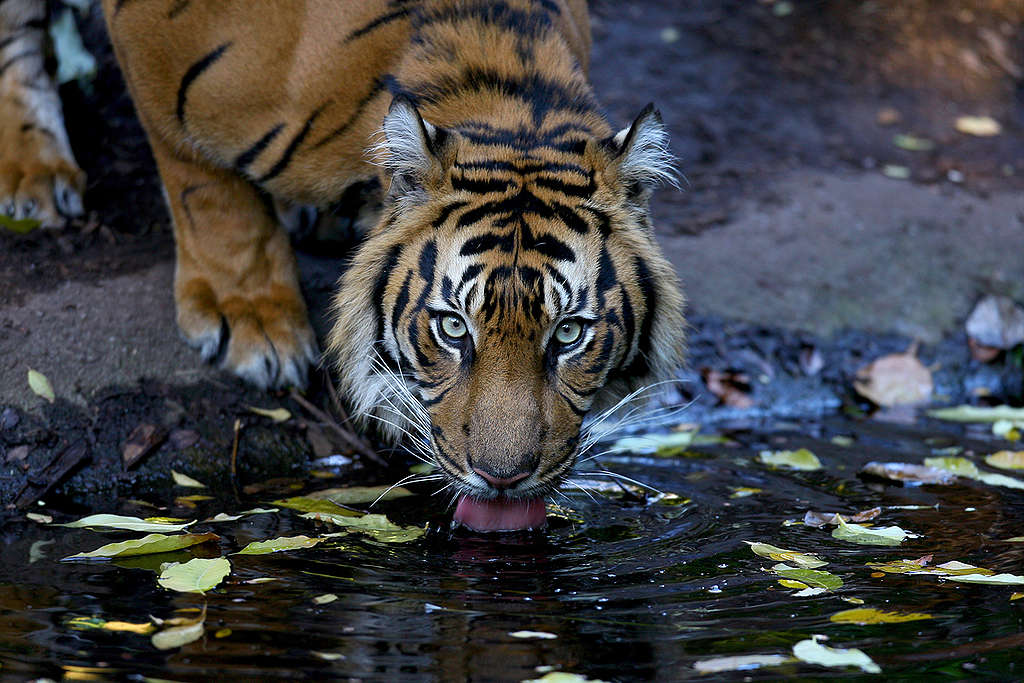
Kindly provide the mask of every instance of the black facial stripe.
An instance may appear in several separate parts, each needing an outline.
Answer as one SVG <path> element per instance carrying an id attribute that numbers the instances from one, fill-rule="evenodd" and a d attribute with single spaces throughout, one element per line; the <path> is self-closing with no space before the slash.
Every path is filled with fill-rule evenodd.
<path id="1" fill-rule="evenodd" d="M 602 246 L 600 256 L 598 274 L 596 283 L 598 308 L 603 309 L 605 306 L 605 293 L 610 289 L 617 284 L 617 277 L 616 270 L 609 253 L 606 247 Z"/>
<path id="2" fill-rule="evenodd" d="M 347 43 L 357 39 L 391 22 L 408 16 L 412 8 L 401 8 L 378 16 L 358 29 L 354 30 L 346 36 L 343 42 Z"/>
<path id="3" fill-rule="evenodd" d="M 469 202 L 461 201 L 456 201 L 448 204 L 443 207 L 436 218 L 432 222 L 432 226 L 436 229 L 444 225 L 452 213 L 466 206 Z"/>
<path id="4" fill-rule="evenodd" d="M 620 294 L 622 306 L 621 314 L 623 323 L 625 340 L 627 344 L 627 351 L 624 357 L 629 357 L 632 353 L 636 342 L 635 331 L 635 316 L 630 298 L 625 286 L 620 285 Z"/>
<path id="5" fill-rule="evenodd" d="M 510 180 L 498 179 L 473 179 L 462 176 L 452 176 L 451 181 L 453 189 L 457 191 L 464 191 L 479 194 L 495 193 L 498 192 L 503 193 L 514 187 L 514 183 Z"/>
<path id="6" fill-rule="evenodd" d="M 634 260 L 637 275 L 636 280 L 641 290 L 642 299 L 644 308 L 644 317 L 641 323 L 637 347 L 639 351 L 630 365 L 622 370 L 622 374 L 629 376 L 644 375 L 649 371 L 649 364 L 647 358 L 651 352 L 653 340 L 651 334 L 658 303 L 658 297 L 648 265 L 641 257 L 637 256 Z"/>
<path id="7" fill-rule="evenodd" d="M 518 175 L 530 175 L 542 172 L 552 173 L 565 172 L 575 173 L 585 177 L 592 177 L 593 172 L 578 165 L 565 163 L 518 161 L 514 162 L 501 160 L 481 160 L 483 161 L 455 162 L 453 168 L 464 171 L 478 170 L 514 172 Z"/>
<path id="8" fill-rule="evenodd" d="M 537 185 L 565 195 L 581 198 L 590 198 L 596 190 L 596 184 L 593 173 L 589 173 L 589 183 L 584 185 L 568 183 L 558 179 L 544 176 L 537 177 L 533 182 Z"/>
<path id="9" fill-rule="evenodd" d="M 522 231 L 522 248 L 526 250 L 535 251 L 555 260 L 565 262 L 576 262 L 575 252 L 565 243 L 550 234 L 542 234 L 535 236 L 525 225 Z"/>
<path id="10" fill-rule="evenodd" d="M 556 214 L 570 229 L 579 234 L 587 234 L 589 227 L 585 221 L 569 207 L 557 202 L 552 202 L 551 206 Z"/>
<path id="11" fill-rule="evenodd" d="M 454 297 L 458 299 L 467 283 L 475 279 L 483 269 L 483 265 L 479 264 L 471 264 L 464 272 L 454 293 Z"/>
<path id="12" fill-rule="evenodd" d="M 606 370 L 615 344 L 615 334 L 613 330 L 607 329 L 603 338 L 601 350 L 588 367 L 583 371 L 589 374 L 601 374 Z"/>
<path id="13" fill-rule="evenodd" d="M 457 222 L 456 227 L 461 228 L 478 223 L 489 217 L 505 216 L 510 214 L 520 216 L 527 213 L 537 215 L 543 218 L 550 218 L 554 216 L 551 207 L 527 190 L 522 189 L 517 193 L 510 197 L 485 203 L 464 213 Z"/>
<path id="14" fill-rule="evenodd" d="M 386 286 L 397 264 L 403 248 L 401 243 L 392 247 L 388 253 L 384 266 L 377 278 L 374 284 L 373 293 L 373 297 L 377 310 L 377 332 L 376 339 L 380 340 L 384 338 L 384 322 L 383 299 Z"/>
<path id="15" fill-rule="evenodd" d="M 410 295 L 410 289 L 413 272 L 410 270 L 407 274 L 400 289 L 393 306 L 390 321 L 392 331 L 396 328 L 398 318 L 404 313 L 405 309 L 408 304 Z"/>
<path id="16" fill-rule="evenodd" d="M 587 211 L 593 215 L 597 222 L 598 229 L 603 238 L 607 238 L 611 233 L 612 229 L 610 216 L 602 210 L 586 205 L 581 204 L 577 208 Z"/>
<path id="17" fill-rule="evenodd" d="M 446 275 L 444 275 L 441 282 L 440 295 L 443 300 L 449 305 L 454 307 L 452 300 L 452 280 Z"/>
<path id="18" fill-rule="evenodd" d="M 496 249 L 506 253 L 511 253 L 514 246 L 514 237 L 511 233 L 507 234 L 486 233 L 474 237 L 467 240 L 462 246 L 459 253 L 463 256 L 475 255 Z"/>

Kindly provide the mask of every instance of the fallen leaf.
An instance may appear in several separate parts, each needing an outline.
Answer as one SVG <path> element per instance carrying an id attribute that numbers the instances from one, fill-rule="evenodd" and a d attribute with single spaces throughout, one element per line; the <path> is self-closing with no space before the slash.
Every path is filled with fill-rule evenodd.
<path id="1" fill-rule="evenodd" d="M 227 637 L 231 635 L 233 631 L 229 628 L 221 628 L 214 633 L 214 637 L 218 639 Z"/>
<path id="2" fill-rule="evenodd" d="M 733 492 L 730 496 L 730 498 L 739 498 L 748 497 L 762 492 L 762 489 L 753 487 L 732 487 Z"/>
<path id="3" fill-rule="evenodd" d="M 364 513 L 343 508 L 336 503 L 328 499 L 324 499 L 302 496 L 272 501 L 274 505 L 307 513 L 318 513 L 335 514 L 341 516 L 360 516 Z"/>
<path id="4" fill-rule="evenodd" d="M 158 584 L 164 588 L 181 592 L 203 593 L 216 587 L 231 572 L 231 564 L 227 558 L 220 557 L 212 559 L 195 558 L 183 563 L 169 563 L 161 571 L 157 579 Z"/>
<path id="5" fill-rule="evenodd" d="M 999 585 L 1024 585 L 1024 576 L 1016 575 L 1007 573 L 993 574 L 969 573 L 971 574 L 957 574 L 946 576 L 948 580 L 964 583 Z"/>
<path id="6" fill-rule="evenodd" d="M 858 608 L 841 611 L 830 616 L 830 621 L 837 623 L 864 625 L 886 623 L 900 623 L 920 620 L 933 619 L 932 615 L 924 613 L 900 613 L 892 611 L 886 611 L 870 608 Z"/>
<path id="7" fill-rule="evenodd" d="M 611 452 L 646 453 L 665 452 L 676 449 L 685 448 L 691 445 L 697 429 L 690 431 L 676 431 L 665 434 L 649 434 L 641 436 L 631 436 L 618 439 L 611 447 Z"/>
<path id="8" fill-rule="evenodd" d="M 758 542 L 744 541 L 750 548 L 752 552 L 762 557 L 780 562 L 788 562 L 796 565 L 801 568 L 808 569 L 812 569 L 826 565 L 829 563 L 813 555 L 801 553 L 797 551 L 783 549 L 769 544 Z"/>
<path id="9" fill-rule="evenodd" d="M 955 128 L 958 132 L 969 135 L 980 137 L 989 137 L 999 135 L 1002 129 L 998 121 L 989 116 L 959 116 L 955 122 Z"/>
<path id="10" fill-rule="evenodd" d="M 867 673 L 880 673 L 881 669 L 872 659 L 861 650 L 854 648 L 849 649 L 833 648 L 822 645 L 815 638 L 801 641 L 794 645 L 792 650 L 795 657 L 807 663 L 820 665 L 828 667 L 838 667 L 855 666 Z"/>
<path id="11" fill-rule="evenodd" d="M 908 179 L 910 176 L 910 169 L 906 166 L 891 164 L 887 164 L 882 167 L 882 173 L 887 177 L 895 179 Z"/>
<path id="12" fill-rule="evenodd" d="M 720 673 L 734 671 L 747 671 L 767 667 L 778 666 L 793 660 L 788 656 L 771 654 L 773 655 L 746 655 L 722 657 L 699 661 L 694 664 L 694 669 L 703 674 L 712 673 Z"/>
<path id="13" fill-rule="evenodd" d="M 950 472 L 943 469 L 928 466 L 902 463 L 893 463 L 869 462 L 862 469 L 860 473 L 888 480 L 896 481 L 912 486 L 925 484 L 940 485 L 948 485 L 956 482 L 956 476 Z"/>
<path id="14" fill-rule="evenodd" d="M 312 538 L 302 535 L 291 537 L 284 537 L 263 541 L 252 542 L 236 553 L 234 554 L 253 555 L 266 554 L 283 551 L 313 547 L 325 539 L 319 538 Z"/>
<path id="15" fill-rule="evenodd" d="M 965 323 L 967 334 L 975 342 L 985 347 L 1003 350 L 1008 350 L 1024 342 L 1024 307 L 1019 306 L 1014 300 L 1004 296 L 986 296 L 978 302 Z"/>
<path id="16" fill-rule="evenodd" d="M 152 644 L 159 650 L 165 650 L 179 647 L 197 640 L 203 636 L 206 610 L 205 604 L 200 615 L 197 619 L 178 618 L 164 623 L 173 623 L 176 624 L 155 634 L 151 637 Z"/>
<path id="17" fill-rule="evenodd" d="M 125 470 L 130 469 L 144 457 L 161 445 L 166 440 L 166 430 L 152 424 L 140 424 L 131 432 L 122 448 L 122 462 Z"/>
<path id="18" fill-rule="evenodd" d="M 937 458 L 926 458 L 924 462 L 928 466 L 946 470 L 967 478 L 979 481 L 986 484 L 1018 489 L 1024 489 L 1024 480 L 1017 479 L 1000 474 L 983 472 L 978 469 L 975 463 L 963 457 L 939 457 Z"/>
<path id="19" fill-rule="evenodd" d="M 897 134 L 893 136 L 893 143 L 895 146 L 908 151 L 921 152 L 932 151 L 935 147 L 935 143 L 929 139 L 907 134 Z"/>
<path id="20" fill-rule="evenodd" d="M 599 679 L 590 679 L 585 676 L 578 674 L 566 672 L 549 672 L 540 678 L 523 680 L 521 683 L 606 683 Z"/>
<path id="21" fill-rule="evenodd" d="M 858 370 L 854 386 L 857 392 L 877 405 L 887 407 L 902 405 L 914 405 L 928 401 L 932 395 L 933 387 L 931 372 L 915 357 L 915 350 L 913 346 L 908 352 L 887 355 L 877 359 Z"/>
<path id="22" fill-rule="evenodd" d="M 794 589 L 805 589 L 809 587 L 808 585 L 800 581 L 792 579 L 780 579 L 776 581 L 784 587 Z"/>
<path id="23" fill-rule="evenodd" d="M 187 475 L 171 470 L 172 479 L 176 485 L 184 487 L 195 488 L 205 488 L 207 486 Z"/>
<path id="24" fill-rule="evenodd" d="M 526 639 L 555 639 L 559 636 L 555 634 L 547 632 L 539 631 L 519 630 L 521 631 L 510 632 L 508 635 L 515 638 Z"/>
<path id="25" fill-rule="evenodd" d="M 17 234 L 26 234 L 40 227 L 41 221 L 34 219 L 14 219 L 6 215 L 0 214 L 0 225 L 8 230 Z"/>
<path id="26" fill-rule="evenodd" d="M 1010 597 L 1010 601 L 1015 601 L 1019 599 L 1024 598 L 1024 592 L 1013 592 Z"/>
<path id="27" fill-rule="evenodd" d="M 1024 451 L 1013 451 L 1003 450 L 986 456 L 985 461 L 988 465 L 999 468 L 1013 470 L 1024 469 Z"/>
<path id="28" fill-rule="evenodd" d="M 947 421 L 975 423 L 995 422 L 1000 420 L 1017 421 L 1024 421 L 1024 408 L 1015 408 L 1004 405 L 989 407 L 984 407 L 965 405 L 927 411 L 928 416 Z"/>
<path id="29" fill-rule="evenodd" d="M 832 537 L 838 539 L 862 545 L 873 545 L 894 546 L 898 545 L 907 538 L 913 538 L 918 537 L 897 526 L 881 527 L 868 527 L 857 524 L 848 524 L 840 518 L 840 522 L 838 527 L 832 531 Z"/>
<path id="30" fill-rule="evenodd" d="M 44 514 L 30 512 L 26 514 L 26 518 L 32 521 L 43 524 L 47 524 L 52 523 L 52 516 Z"/>
<path id="31" fill-rule="evenodd" d="M 336 661 L 344 659 L 345 655 L 338 653 L 329 652 L 311 651 L 311 653 L 315 656 L 326 661 Z"/>
<path id="32" fill-rule="evenodd" d="M 313 598 L 313 603 L 320 605 L 327 604 L 337 600 L 338 596 L 332 593 L 328 593 L 317 596 Z"/>
<path id="33" fill-rule="evenodd" d="M 399 543 L 413 540 L 423 535 L 424 529 L 417 527 L 402 527 L 394 524 L 387 519 L 385 515 L 377 514 L 369 514 L 359 517 L 349 517 L 325 513 L 311 512 L 301 515 L 301 517 L 318 521 L 324 521 L 350 529 L 355 532 L 366 534 L 378 541 L 388 543 Z"/>
<path id="34" fill-rule="evenodd" d="M 51 384 L 47 377 L 41 373 L 33 369 L 28 369 L 28 382 L 29 386 L 34 393 L 52 404 L 55 400 L 55 394 Z"/>
<path id="35" fill-rule="evenodd" d="M 755 404 L 750 396 L 751 387 L 749 377 L 744 373 L 732 371 L 720 371 L 706 367 L 701 369 L 701 375 L 709 391 L 719 399 L 723 405 L 741 409 L 749 409 Z"/>
<path id="36" fill-rule="evenodd" d="M 992 431 L 993 435 L 1011 442 L 1015 442 L 1020 440 L 1022 431 L 1024 431 L 1024 421 L 996 420 L 992 425 Z"/>
<path id="37" fill-rule="evenodd" d="M 784 577 L 802 582 L 813 588 L 822 588 L 828 590 L 834 590 L 843 586 L 843 582 L 840 577 L 824 570 L 804 569 L 793 567 L 781 563 L 772 567 L 772 571 L 777 574 Z"/>
<path id="38" fill-rule="evenodd" d="M 73 522 L 53 525 L 71 528 L 96 528 L 150 532 L 174 532 L 181 531 L 195 523 L 194 521 L 181 524 L 156 522 L 135 517 L 107 514 L 97 514 L 87 516 Z"/>
<path id="39" fill-rule="evenodd" d="M 355 486 L 354 487 L 332 488 L 306 494 L 308 498 L 317 499 L 326 499 L 340 505 L 352 505 L 397 499 L 415 495 L 405 487 L 375 486 L 371 487 Z"/>
<path id="40" fill-rule="evenodd" d="M 213 533 L 183 534 L 178 535 L 150 534 L 142 538 L 108 544 L 89 552 L 81 553 L 63 558 L 66 560 L 85 558 L 107 558 L 124 557 L 168 552 L 192 546 L 201 543 L 214 540 L 219 540 L 219 536 Z"/>
<path id="41" fill-rule="evenodd" d="M 71 619 L 65 622 L 65 626 L 75 630 L 105 630 L 115 632 L 126 632 L 147 635 L 156 630 L 156 626 L 150 622 L 136 623 L 120 621 L 107 621 L 97 617 L 91 617 L 79 616 Z"/>
<path id="42" fill-rule="evenodd" d="M 211 523 L 235 521 L 243 517 L 260 514 L 269 514 L 279 512 L 278 508 L 254 508 L 252 509 L 243 511 L 233 515 L 223 513 L 219 513 L 212 517 L 202 520 L 205 523 Z"/>
<path id="43" fill-rule="evenodd" d="M 273 422 L 278 423 L 284 422 L 291 419 L 292 415 L 289 411 L 282 407 L 274 409 L 266 409 L 252 406 L 248 406 L 248 410 L 258 415 L 271 419 Z"/>
<path id="44" fill-rule="evenodd" d="M 881 507 L 871 508 L 846 517 L 844 517 L 838 513 L 818 512 L 809 510 L 805 514 L 803 521 L 805 525 L 816 528 L 820 528 L 829 525 L 837 525 L 844 521 L 860 522 L 872 520 L 881 513 Z"/>
<path id="45" fill-rule="evenodd" d="M 817 456 L 807 449 L 803 448 L 794 451 L 785 450 L 779 451 L 761 451 L 758 456 L 760 462 L 773 467 L 783 467 L 803 471 L 813 471 L 823 468 Z"/>

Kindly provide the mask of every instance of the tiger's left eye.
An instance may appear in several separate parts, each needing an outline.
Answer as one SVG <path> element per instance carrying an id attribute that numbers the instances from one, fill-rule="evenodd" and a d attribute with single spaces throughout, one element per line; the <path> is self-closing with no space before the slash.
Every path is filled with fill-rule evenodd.
<path id="1" fill-rule="evenodd" d="M 446 336 L 453 340 L 458 340 L 464 337 L 467 333 L 467 327 L 465 321 L 457 315 L 448 314 L 441 317 L 441 330 Z"/>
<path id="2" fill-rule="evenodd" d="M 577 342 L 582 335 L 584 329 L 582 323 L 577 320 L 566 320 L 559 324 L 554 335 L 556 341 L 564 346 L 568 346 Z"/>

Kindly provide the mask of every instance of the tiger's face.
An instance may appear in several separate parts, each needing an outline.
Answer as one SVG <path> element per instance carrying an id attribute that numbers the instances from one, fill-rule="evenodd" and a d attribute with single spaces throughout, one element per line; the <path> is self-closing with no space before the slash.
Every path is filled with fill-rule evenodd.
<path id="1" fill-rule="evenodd" d="M 385 213 L 343 279 L 336 303 L 337 320 L 330 341 L 344 387 L 360 412 L 374 414 L 436 466 L 461 497 L 455 518 L 478 530 L 519 529 L 544 523 L 543 498 L 572 470 L 580 444 L 583 419 L 591 409 L 630 388 L 671 372 L 682 359 L 682 298 L 674 272 L 655 245 L 645 203 L 651 183 L 667 173 L 664 132 L 655 112 L 646 110 L 633 126 L 611 140 L 584 139 L 571 155 L 562 150 L 528 150 L 484 144 L 489 130 L 442 131 L 423 121 L 410 103 L 397 101 L 385 123 L 392 185 Z"/>

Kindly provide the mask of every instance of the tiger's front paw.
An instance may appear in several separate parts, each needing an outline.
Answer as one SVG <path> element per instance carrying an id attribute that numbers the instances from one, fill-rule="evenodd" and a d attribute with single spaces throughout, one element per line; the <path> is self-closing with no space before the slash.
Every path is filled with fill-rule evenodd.
<path id="1" fill-rule="evenodd" d="M 179 287 L 176 297 L 179 326 L 188 342 L 199 350 L 204 360 L 218 364 L 260 388 L 305 387 L 309 366 L 317 362 L 319 354 L 314 334 L 308 322 L 306 308 L 299 291 L 283 286 L 270 287 L 266 293 L 249 297 L 232 295 L 218 299 L 207 280 L 196 278 Z"/>
<path id="2" fill-rule="evenodd" d="M 0 162 L 0 213 L 14 219 L 37 219 L 43 227 L 52 228 L 64 226 L 68 218 L 83 215 L 82 195 L 85 182 L 85 174 L 73 162 L 47 154 L 39 154 L 39 150 L 32 145 L 28 145 L 13 154 L 7 154 L 0 150 L 0 156 L 6 160 Z"/>

